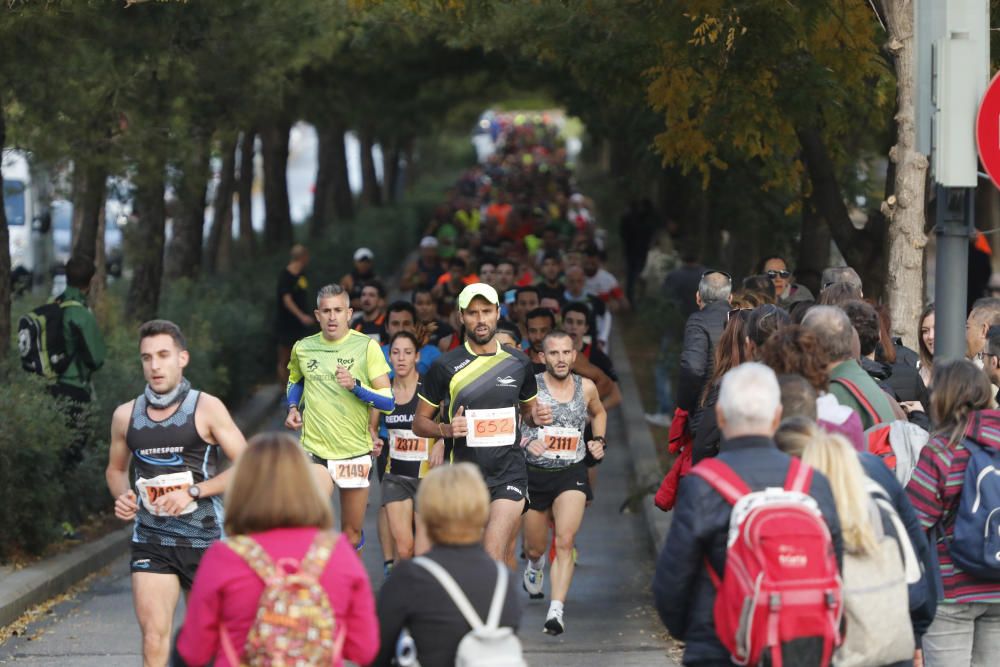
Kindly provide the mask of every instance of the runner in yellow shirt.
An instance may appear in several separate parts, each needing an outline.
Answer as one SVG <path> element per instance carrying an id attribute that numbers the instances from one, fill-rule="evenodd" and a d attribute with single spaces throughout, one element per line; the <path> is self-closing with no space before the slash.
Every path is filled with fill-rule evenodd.
<path id="1" fill-rule="evenodd" d="M 347 293 L 338 284 L 324 286 L 318 293 L 315 315 L 321 326 L 321 332 L 298 341 L 291 352 L 287 393 L 288 415 L 285 424 L 289 429 L 302 430 L 302 445 L 314 462 L 327 468 L 340 495 L 342 531 L 359 550 L 364 544 L 362 529 L 367 500 L 372 461 L 373 439 L 368 427 L 370 407 L 389 414 L 395 407 L 390 385 L 388 365 L 378 344 L 368 336 L 352 330 L 349 324 L 352 314 Z"/>

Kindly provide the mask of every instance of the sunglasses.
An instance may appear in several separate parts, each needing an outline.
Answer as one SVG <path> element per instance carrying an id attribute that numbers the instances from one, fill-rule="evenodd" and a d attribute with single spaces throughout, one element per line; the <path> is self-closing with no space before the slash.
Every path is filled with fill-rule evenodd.
<path id="1" fill-rule="evenodd" d="M 772 280 L 778 277 L 785 279 L 789 278 L 791 274 L 789 270 L 767 270 L 766 275 Z"/>
<path id="2" fill-rule="evenodd" d="M 715 274 L 720 274 L 724 276 L 732 283 L 732 276 L 728 272 L 720 270 L 712 270 L 708 270 L 704 272 L 701 276 L 702 279 L 710 275 Z"/>

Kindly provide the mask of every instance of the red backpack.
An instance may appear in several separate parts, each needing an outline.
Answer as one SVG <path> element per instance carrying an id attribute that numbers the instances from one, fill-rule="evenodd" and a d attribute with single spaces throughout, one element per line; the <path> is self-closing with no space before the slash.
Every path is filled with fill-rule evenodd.
<path id="1" fill-rule="evenodd" d="M 708 573 L 716 589 L 714 621 L 718 637 L 738 665 L 758 665 L 769 652 L 771 666 L 780 667 L 785 662 L 796 667 L 811 665 L 828 665 L 835 649 L 841 643 L 840 626 L 843 607 L 841 579 L 829 530 L 815 500 L 807 494 L 812 478 L 812 468 L 792 457 L 783 489 L 774 487 L 755 492 L 726 464 L 718 459 L 705 459 L 690 471 L 701 477 L 733 507 L 730 519 L 725 570 L 721 579 L 706 559 Z"/>

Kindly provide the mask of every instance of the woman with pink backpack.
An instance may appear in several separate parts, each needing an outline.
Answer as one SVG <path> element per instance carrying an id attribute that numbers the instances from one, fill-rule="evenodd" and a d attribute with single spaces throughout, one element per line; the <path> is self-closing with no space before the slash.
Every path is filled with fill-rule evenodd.
<path id="1" fill-rule="evenodd" d="M 226 496 L 225 539 L 213 545 L 206 553 L 196 574 L 175 653 L 175 664 L 233 667 L 237 665 L 288 664 L 341 665 L 343 660 L 366 665 L 374 659 L 379 647 L 378 623 L 369 580 L 360 559 L 348 539 L 332 531 L 333 518 L 330 504 L 319 491 L 317 477 L 296 440 L 282 433 L 266 433 L 253 438 L 238 461 Z"/>

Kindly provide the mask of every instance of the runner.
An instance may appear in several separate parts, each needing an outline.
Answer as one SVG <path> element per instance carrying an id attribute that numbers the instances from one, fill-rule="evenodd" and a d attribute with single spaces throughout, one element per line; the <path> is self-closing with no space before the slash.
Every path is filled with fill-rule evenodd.
<path id="1" fill-rule="evenodd" d="M 361 285 L 359 289 L 359 301 L 361 312 L 351 322 L 351 328 L 366 335 L 380 345 L 382 344 L 386 314 L 384 308 L 385 289 L 379 281 L 371 281 Z"/>
<path id="2" fill-rule="evenodd" d="M 544 626 L 545 633 L 557 635 L 564 631 L 563 608 L 574 570 L 574 543 L 587 502 L 592 499 L 584 457 L 588 452 L 598 461 L 604 457 L 606 414 L 594 383 L 571 372 L 576 353 L 571 337 L 562 331 L 552 331 L 543 340 L 545 371 L 537 376 L 539 397 L 552 406 L 552 426 L 528 429 L 523 442 L 527 443 L 528 483 L 531 494 L 525 519 L 525 549 L 528 561 L 523 577 L 524 588 L 534 600 L 543 597 L 545 554 L 549 546 L 549 524 L 554 522 L 555 532 L 556 558 L 552 565 L 551 602 Z M 586 441 L 584 435 L 589 416 L 594 434 Z"/>
<path id="3" fill-rule="evenodd" d="M 167 320 L 152 320 L 139 327 L 139 350 L 147 386 L 143 394 L 114 410 L 111 427 L 111 440 L 106 477 L 117 518 L 135 523 L 130 551 L 134 607 L 143 637 L 144 665 L 165 665 L 168 658 L 173 618 L 181 590 L 189 593 L 201 556 L 220 537 L 223 523 L 222 496 L 230 476 L 229 471 L 218 473 L 219 447 L 229 460 L 237 460 L 247 443 L 220 399 L 193 389 L 182 374 L 190 358 L 181 329 Z M 136 491 L 129 481 L 129 469 L 134 457 Z"/>
<path id="4" fill-rule="evenodd" d="M 414 501 L 420 480 L 430 468 L 443 463 L 443 441 L 438 439 L 442 446 L 432 447 L 434 439 L 417 437 L 412 430 L 414 416 L 419 402 L 420 376 L 417 371 L 416 362 L 418 341 L 412 333 L 403 331 L 394 335 L 390 344 L 390 356 L 395 375 L 391 383 L 396 407 L 391 413 L 381 416 L 388 438 L 386 444 L 390 455 L 382 484 L 382 505 L 387 514 L 389 528 L 396 546 L 396 553 L 400 561 L 411 558 L 416 550 L 421 553 L 430 547 L 419 529 L 415 542 L 414 525 L 416 518 Z"/>
<path id="5" fill-rule="evenodd" d="M 484 540 L 485 549 L 497 560 L 504 560 L 516 534 L 527 496 L 527 473 L 524 456 L 519 447 L 521 419 L 543 426 L 551 422 L 551 407 L 537 404 L 535 378 L 528 358 L 518 349 L 500 345 L 495 339 L 500 304 L 496 290 L 482 282 L 466 287 L 459 296 L 458 304 L 467 334 L 466 344 L 441 356 L 432 366 L 419 394 L 423 402 L 418 406 L 412 429 L 417 436 L 450 438 L 453 442 L 452 460 L 477 462 L 491 491 L 491 507 Z M 435 424 L 435 414 L 446 403 L 446 421 Z M 437 443 L 435 449 L 443 448 L 443 443 Z"/>
<path id="6" fill-rule="evenodd" d="M 556 319 L 553 311 L 543 308 L 537 308 L 528 312 L 525 317 L 525 321 L 529 345 L 527 353 L 532 362 L 533 370 L 536 374 L 544 372 L 545 368 L 543 341 L 549 333 L 556 329 Z"/>
<path id="7" fill-rule="evenodd" d="M 293 347 L 289 368 L 290 376 L 287 394 L 288 414 L 284 426 L 302 432 L 302 444 L 315 463 L 326 467 L 339 491 L 342 530 L 359 551 L 364 543 L 362 527 L 367 502 L 374 441 L 368 423 L 370 406 L 387 414 L 395 408 L 388 376 L 389 370 L 379 345 L 371 338 L 347 327 L 352 313 L 346 291 L 338 285 L 327 285 L 319 290 L 315 315 L 321 326 L 320 333 L 301 340 Z"/>

